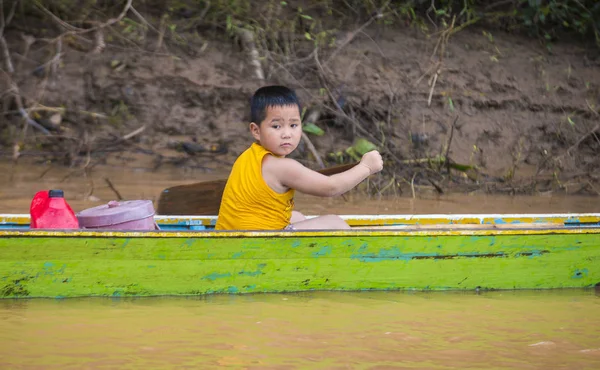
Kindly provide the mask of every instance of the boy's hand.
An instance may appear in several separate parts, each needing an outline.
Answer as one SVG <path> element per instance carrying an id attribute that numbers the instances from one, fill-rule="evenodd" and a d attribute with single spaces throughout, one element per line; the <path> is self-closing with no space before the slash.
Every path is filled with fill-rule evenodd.
<path id="1" fill-rule="evenodd" d="M 383 169 L 383 161 L 381 156 L 379 152 L 374 150 L 364 154 L 361 159 L 360 164 L 366 166 L 369 170 L 371 175 L 377 173 Z"/>

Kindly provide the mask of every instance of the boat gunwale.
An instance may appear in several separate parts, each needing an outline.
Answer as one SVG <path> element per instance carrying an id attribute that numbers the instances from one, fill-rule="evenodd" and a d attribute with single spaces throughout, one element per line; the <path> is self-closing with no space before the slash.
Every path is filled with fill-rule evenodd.
<path id="1" fill-rule="evenodd" d="M 354 230 L 301 230 L 285 231 L 281 230 L 263 231 L 220 231 L 208 230 L 186 231 L 117 231 L 105 230 L 101 231 L 79 230 L 0 230 L 0 237 L 15 237 L 19 238 L 26 237 L 34 238 L 49 237 L 74 238 L 196 238 L 209 238 L 213 239 L 226 238 L 279 238 L 283 239 L 315 237 L 389 237 L 393 236 L 420 237 L 445 236 L 485 236 L 518 235 L 529 236 L 533 235 L 572 234 L 600 234 L 600 226 L 588 227 L 561 227 L 551 226 L 540 228 L 523 228 L 497 229 L 490 224 L 490 228 L 466 229 L 412 228 L 410 226 L 401 230 L 386 229 L 370 230 L 366 229 Z"/>
<path id="2" fill-rule="evenodd" d="M 536 223 L 561 224 L 565 222 L 600 223 L 600 213 L 546 213 L 524 214 L 485 214 L 397 214 L 375 215 L 339 215 L 352 226 L 387 226 L 399 224 L 415 225 L 440 224 L 496 224 L 499 220 L 503 223 L 535 222 Z M 154 219 L 158 224 L 169 225 L 212 226 L 216 224 L 217 216 L 171 215 L 155 215 Z M 30 214 L 0 214 L 0 225 L 9 223 L 24 224 L 29 224 Z M 307 218 L 318 217 L 314 215 L 306 215 Z"/>

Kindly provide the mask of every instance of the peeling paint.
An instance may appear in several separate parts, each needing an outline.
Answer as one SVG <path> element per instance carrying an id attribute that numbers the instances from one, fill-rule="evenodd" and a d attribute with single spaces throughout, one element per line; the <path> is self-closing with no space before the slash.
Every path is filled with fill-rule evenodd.
<path id="1" fill-rule="evenodd" d="M 258 276 L 264 274 L 262 271 L 262 269 L 267 265 L 265 264 L 260 264 L 257 266 L 257 270 L 253 271 L 246 271 L 243 270 L 237 273 L 240 275 L 253 276 Z"/>
<path id="2" fill-rule="evenodd" d="M 178 247 L 183 248 L 187 248 L 191 247 L 194 243 L 194 239 L 187 239 Z"/>
<path id="3" fill-rule="evenodd" d="M 573 274 L 572 279 L 580 279 L 584 277 L 587 277 L 589 272 L 587 268 L 582 268 L 584 269 L 576 269 Z"/>
<path id="4" fill-rule="evenodd" d="M 373 253 L 353 254 L 350 259 L 357 259 L 363 262 L 377 262 L 393 260 L 399 260 L 408 261 L 412 258 L 406 254 L 401 252 L 398 247 L 393 247 L 389 249 L 380 249 L 377 253 Z"/>
<path id="5" fill-rule="evenodd" d="M 238 293 L 240 292 L 238 288 L 234 286 L 229 286 L 227 289 L 227 293 L 233 294 Z"/>
<path id="6" fill-rule="evenodd" d="M 202 278 L 202 280 L 205 280 L 214 281 L 218 279 L 231 277 L 231 273 L 220 274 L 218 273 L 212 273 L 208 275 L 207 275 Z"/>
<path id="7" fill-rule="evenodd" d="M 550 253 L 548 250 L 530 250 L 532 251 L 515 253 L 515 257 L 526 257 L 530 258 L 539 257 L 543 255 L 543 254 Z"/>
<path id="8" fill-rule="evenodd" d="M 332 251 L 332 247 L 327 245 L 325 246 L 324 246 L 317 252 L 312 253 L 312 256 L 315 257 L 321 257 L 325 256 L 330 255 Z"/>

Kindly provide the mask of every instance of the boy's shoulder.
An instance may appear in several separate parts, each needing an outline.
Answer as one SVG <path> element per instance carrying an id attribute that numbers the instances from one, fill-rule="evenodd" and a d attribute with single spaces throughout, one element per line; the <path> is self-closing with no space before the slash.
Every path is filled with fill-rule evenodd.
<path id="1" fill-rule="evenodd" d="M 278 179 L 283 180 L 283 179 L 299 175 L 302 171 L 306 169 L 302 164 L 294 159 L 283 157 L 278 157 L 274 155 L 266 155 L 262 162 L 262 170 L 263 176 L 269 174 L 275 175 Z"/>
<path id="2" fill-rule="evenodd" d="M 273 155 L 265 155 L 265 156 L 262 162 L 261 174 L 263 179 L 271 189 L 279 193 L 283 193 L 291 187 L 286 185 L 290 178 L 297 177 L 300 173 L 299 168 L 303 166 L 294 159 L 278 157 Z"/>

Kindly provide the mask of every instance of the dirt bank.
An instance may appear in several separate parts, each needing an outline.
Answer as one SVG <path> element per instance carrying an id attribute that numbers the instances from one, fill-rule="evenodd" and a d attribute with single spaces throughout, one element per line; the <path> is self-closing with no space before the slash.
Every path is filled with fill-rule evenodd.
<path id="1" fill-rule="evenodd" d="M 63 43 L 57 73 L 39 72 L 52 50 L 35 42 L 26 57 L 16 58 L 18 69 L 13 76 L 31 116 L 50 130 L 50 136 L 23 124 L 15 102 L 4 98 L 2 122 L 2 160 L 52 162 L 82 168 L 114 164 L 160 171 L 173 165 L 226 173 L 236 156 L 251 143 L 248 133 L 248 99 L 258 86 L 280 82 L 296 89 L 306 107 L 321 114 L 315 123 L 324 131 L 324 136 L 308 135 L 327 166 L 338 160 L 353 160 L 345 151 L 360 137 L 378 145 L 386 159 L 386 170 L 369 184 L 368 192 L 410 195 L 422 192 L 457 192 L 522 193 L 557 192 L 600 195 L 600 176 L 593 170 L 600 165 L 600 115 L 600 61 L 597 50 L 573 42 L 553 44 L 551 50 L 535 40 L 496 31 L 492 33 L 472 26 L 454 33 L 440 45 L 439 34 L 428 38 L 420 31 L 407 27 L 382 28 L 373 26 L 358 34 L 339 32 L 337 44 L 325 55 L 298 53 L 299 60 L 265 66 L 266 80 L 256 80 L 245 50 L 225 36 L 188 43 L 185 48 L 152 52 L 108 44 L 99 54 L 67 38 Z M 8 29 L 6 36 L 9 48 L 17 57 L 25 47 L 19 29 Z M 303 144 L 295 156 L 309 167 L 318 168 L 317 160 Z"/>

